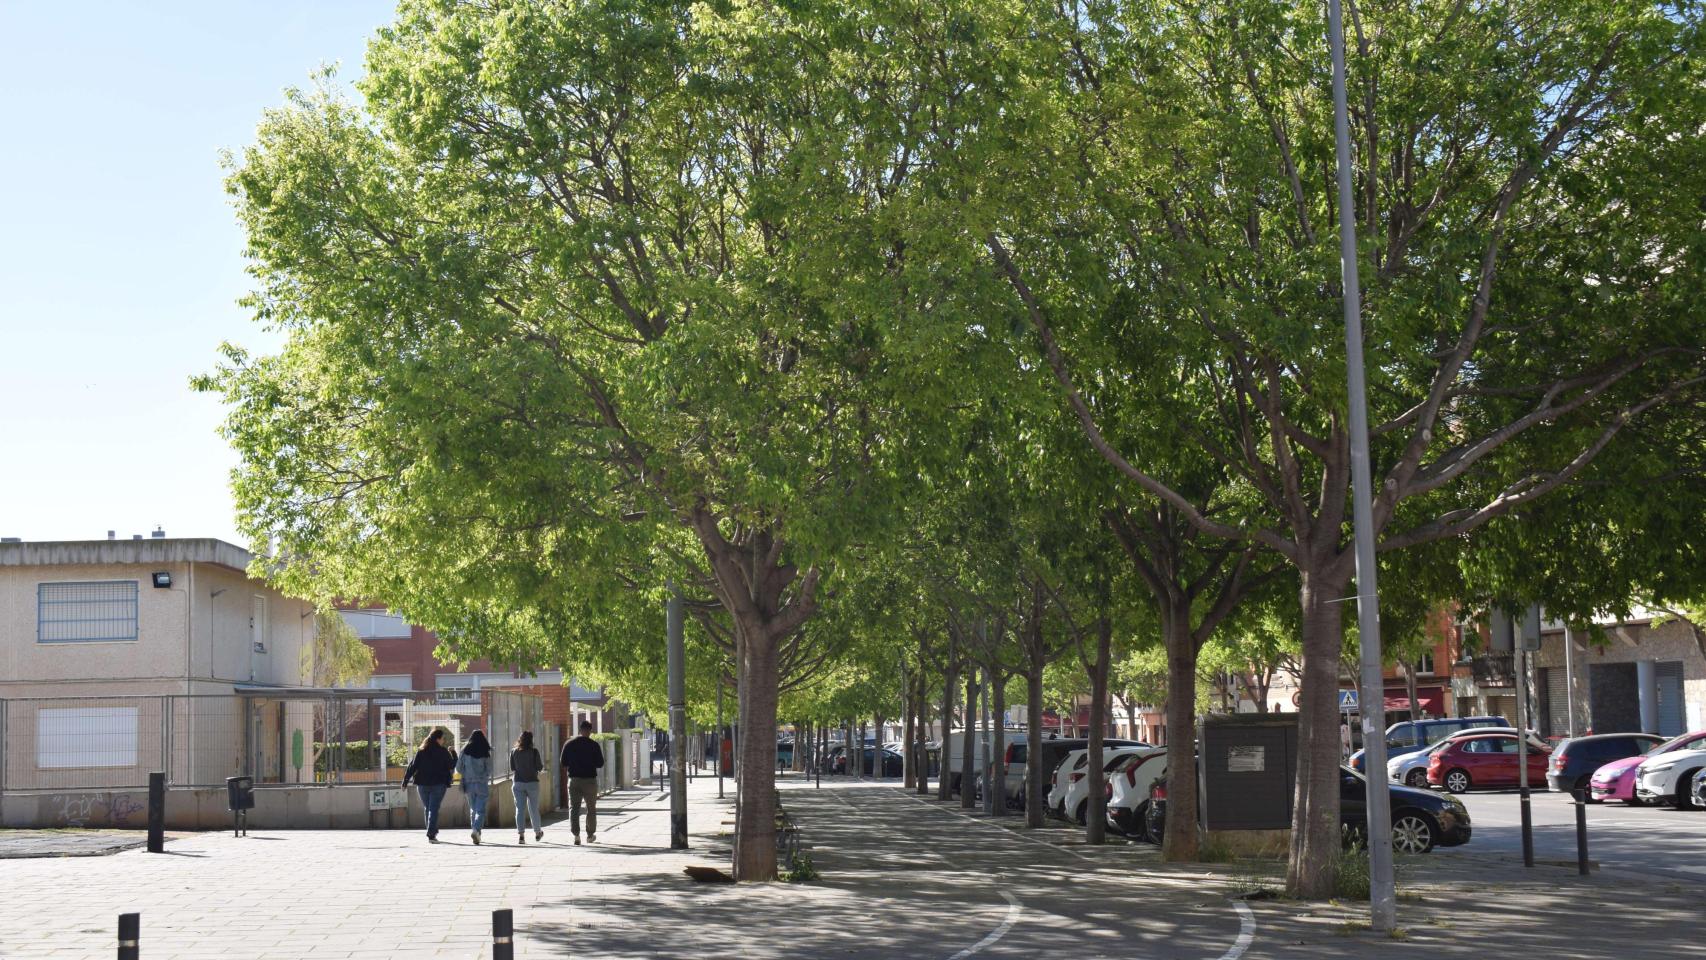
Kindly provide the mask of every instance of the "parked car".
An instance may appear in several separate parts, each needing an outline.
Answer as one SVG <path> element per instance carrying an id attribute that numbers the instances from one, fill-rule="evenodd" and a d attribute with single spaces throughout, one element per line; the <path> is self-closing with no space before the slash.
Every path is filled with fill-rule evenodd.
<path id="1" fill-rule="evenodd" d="M 1145 808 L 1143 839 L 1148 842 L 1159 845 L 1163 842 L 1167 797 L 1167 779 L 1163 778 L 1156 781 L 1151 787 L 1149 801 Z"/>
<path id="2" fill-rule="evenodd" d="M 961 781 L 965 731 L 963 728 L 949 732 L 944 749 L 947 758 L 944 767 L 952 790 L 959 791 Z M 971 781 L 974 785 L 982 764 L 983 748 L 986 740 L 993 742 L 993 732 L 976 726 L 973 730 L 973 759 L 971 765 Z M 1021 740 L 1027 735 L 1024 729 L 1003 729 L 1003 738 L 1009 741 Z"/>
<path id="3" fill-rule="evenodd" d="M 1111 770 L 1107 782 L 1108 796 L 1107 819 L 1113 829 L 1128 836 L 1145 838 L 1145 829 L 1152 786 L 1159 780 L 1164 779 L 1167 771 L 1167 754 L 1165 748 L 1151 748 L 1135 752 L 1126 757 Z"/>
<path id="4" fill-rule="evenodd" d="M 1008 742 L 1006 748 L 1007 776 L 1007 803 L 1010 808 L 1022 810 L 1026 807 L 1025 787 L 1029 756 L 1029 745 L 1022 732 L 1019 739 Z M 1057 738 L 1042 740 L 1042 775 L 1044 784 L 1051 784 L 1061 762 L 1074 750 L 1088 748 L 1087 738 Z M 1105 750 L 1120 747 L 1147 747 L 1151 745 L 1141 741 L 1113 738 L 1103 740 Z"/>
<path id="5" fill-rule="evenodd" d="M 1427 768 L 1431 755 L 1450 741 L 1482 733 L 1508 733 L 1513 735 L 1518 731 L 1513 727 L 1482 727 L 1467 730 L 1454 734 L 1422 751 L 1400 755 L 1387 762 L 1388 780 L 1417 788 L 1427 788 Z M 1528 735 L 1531 748 L 1549 749 L 1548 744 L 1535 732 L 1531 730 Z"/>
<path id="6" fill-rule="evenodd" d="M 900 754 L 885 748 L 883 752 L 883 777 L 899 777 L 903 775 L 904 761 Z M 868 745 L 862 750 L 861 768 L 863 776 L 871 776 L 873 768 L 873 756 L 874 748 Z M 841 759 L 841 768 L 837 772 L 845 772 L 845 755 Z"/>
<path id="7" fill-rule="evenodd" d="M 1612 733 L 1579 737 L 1563 740 L 1553 749 L 1547 773 L 1547 785 L 1553 791 L 1569 793 L 1588 790 L 1594 772 L 1609 762 L 1630 757 L 1643 756 L 1664 742 L 1664 738 L 1647 733 Z"/>
<path id="8" fill-rule="evenodd" d="M 1397 853 L 1424 854 L 1439 846 L 1454 846 L 1468 843 L 1472 836 L 1470 816 L 1462 801 L 1454 796 L 1388 783 L 1392 824 L 1392 846 Z M 1367 835 L 1367 782 L 1362 775 L 1346 767 L 1341 767 L 1341 824 L 1348 839 Z M 1147 831 L 1158 843 L 1164 830 L 1166 806 L 1166 782 L 1163 778 L 1153 788 L 1146 819 Z"/>
<path id="9" fill-rule="evenodd" d="M 1614 761 L 1601 767 L 1594 772 L 1590 781 L 1590 798 L 1597 801 L 1619 800 L 1632 805 L 1642 805 L 1645 801 L 1636 795 L 1636 781 L 1639 768 L 1649 759 L 1676 751 L 1694 749 L 1706 745 L 1706 731 L 1696 731 L 1673 739 L 1654 748 L 1646 754 Z"/>
<path id="10" fill-rule="evenodd" d="M 1059 808 L 1062 816 L 1068 816 L 1080 825 L 1085 824 L 1089 797 L 1088 752 L 1073 751 L 1073 769 L 1067 772 L 1066 784 L 1060 799 Z M 1164 757 L 1164 749 L 1149 747 L 1117 747 L 1104 752 L 1103 772 L 1104 776 L 1129 755 L 1160 750 Z M 1068 765 L 1063 762 L 1062 770 Z"/>
<path id="11" fill-rule="evenodd" d="M 1427 778 L 1430 785 L 1442 786 L 1452 793 L 1463 793 L 1471 789 L 1516 786 L 1519 782 L 1519 746 L 1515 733 L 1477 734 L 1454 739 L 1429 756 Z M 1531 785 L 1544 784 L 1550 751 L 1538 747 L 1528 752 L 1528 780 Z"/>
<path id="12" fill-rule="evenodd" d="M 1070 780 L 1071 773 L 1082 768 L 1087 759 L 1087 741 L 1079 739 L 1045 741 L 1044 756 L 1045 783 L 1051 784 L 1045 795 L 1047 812 L 1062 818 L 1067 817 L 1062 805 Z M 1138 741 L 1110 739 L 1104 741 L 1105 759 L 1114 749 L 1146 748 L 1150 745 Z"/>
<path id="13" fill-rule="evenodd" d="M 1706 742 L 1698 742 L 1685 747 L 1647 756 L 1636 770 L 1635 797 L 1651 803 L 1668 802 L 1680 811 L 1693 808 L 1692 784 L 1696 773 L 1706 767 Z M 1706 731 L 1698 731 L 1702 736 L 1706 738 Z"/>
<path id="14" fill-rule="evenodd" d="M 1493 716 L 1429 719 L 1392 724 L 1385 733 L 1388 762 L 1395 758 L 1424 751 L 1444 739 L 1467 730 L 1485 727 L 1511 728 L 1511 724 L 1503 717 Z M 1349 759 L 1350 768 L 1360 773 L 1364 772 L 1365 751 L 1358 749 Z"/>

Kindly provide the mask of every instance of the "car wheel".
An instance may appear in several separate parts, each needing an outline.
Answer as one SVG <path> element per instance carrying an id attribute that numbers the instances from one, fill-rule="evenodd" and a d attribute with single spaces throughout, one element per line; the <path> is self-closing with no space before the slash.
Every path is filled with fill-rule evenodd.
<path id="1" fill-rule="evenodd" d="M 1425 770 L 1419 768 L 1411 771 L 1406 775 L 1405 782 L 1407 786 L 1425 789 L 1427 786 L 1427 776 Z"/>
<path id="2" fill-rule="evenodd" d="M 1088 800 L 1086 799 L 1077 806 L 1074 816 L 1075 822 L 1081 826 L 1087 826 L 1087 818 Z"/>
<path id="3" fill-rule="evenodd" d="M 1673 804 L 1676 810 L 1688 810 L 1696 808 L 1690 791 L 1697 770 L 1691 770 L 1683 773 L 1679 781 Z"/>
<path id="4" fill-rule="evenodd" d="M 1583 797 L 1585 802 L 1591 804 L 1601 802 L 1592 796 L 1591 781 L 1591 776 L 1585 775 L 1576 782 L 1572 792 Z"/>
<path id="5" fill-rule="evenodd" d="M 1471 789 L 1472 783 L 1470 776 L 1467 771 L 1457 768 L 1448 772 L 1443 779 L 1444 785 L 1449 792 L 1456 793 L 1462 793 L 1467 792 Z"/>
<path id="6" fill-rule="evenodd" d="M 1429 852 L 1435 845 L 1437 840 L 1437 832 L 1431 820 L 1423 814 L 1407 811 L 1394 818 L 1392 830 L 1392 845 L 1394 850 L 1407 854 L 1420 854 Z"/>

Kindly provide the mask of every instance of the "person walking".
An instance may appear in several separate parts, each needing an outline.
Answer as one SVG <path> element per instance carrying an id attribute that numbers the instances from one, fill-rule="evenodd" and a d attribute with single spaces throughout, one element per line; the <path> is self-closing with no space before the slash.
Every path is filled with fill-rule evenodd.
<path id="1" fill-rule="evenodd" d="M 405 790 L 413 780 L 424 808 L 427 839 L 431 843 L 437 843 L 439 809 L 453 778 L 457 763 L 455 753 L 444 745 L 446 730 L 436 727 L 423 741 L 405 771 L 403 783 Z"/>
<path id="2" fill-rule="evenodd" d="M 528 822 L 530 818 L 537 840 L 542 840 L 543 832 L 539 806 L 539 777 L 545 766 L 541 753 L 535 748 L 531 731 L 522 731 L 509 757 L 512 774 L 512 792 L 515 802 L 518 843 L 525 845 Z"/>
<path id="3" fill-rule="evenodd" d="M 564 743 L 560 760 L 568 778 L 568 790 L 571 802 L 571 829 L 576 846 L 580 844 L 580 823 L 582 802 L 586 807 L 586 821 L 588 842 L 596 842 L 596 805 L 598 794 L 598 773 L 605 761 L 602 749 L 590 736 L 594 725 L 583 720 L 579 725 L 579 735 Z"/>
<path id="4" fill-rule="evenodd" d="M 456 765 L 456 772 L 460 775 L 463 791 L 469 807 L 471 841 L 479 846 L 488 805 L 491 768 L 491 746 L 483 730 L 474 730 L 470 736 Z"/>

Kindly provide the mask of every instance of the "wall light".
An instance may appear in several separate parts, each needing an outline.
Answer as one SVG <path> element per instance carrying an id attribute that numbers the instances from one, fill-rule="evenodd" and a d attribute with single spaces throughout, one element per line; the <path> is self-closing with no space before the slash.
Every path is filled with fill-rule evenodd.
<path id="1" fill-rule="evenodd" d="M 161 571 L 152 573 L 152 581 L 155 588 L 170 588 L 172 585 L 172 578 L 170 572 L 164 571 Z"/>

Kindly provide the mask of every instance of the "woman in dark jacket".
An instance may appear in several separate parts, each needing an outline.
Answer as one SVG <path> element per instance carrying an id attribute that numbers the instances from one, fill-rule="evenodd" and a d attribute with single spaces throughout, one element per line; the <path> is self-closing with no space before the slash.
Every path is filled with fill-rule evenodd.
<path id="1" fill-rule="evenodd" d="M 524 731 L 520 735 L 510 755 L 512 778 L 511 787 L 515 805 L 518 843 L 525 844 L 528 820 L 531 818 L 536 840 L 542 840 L 543 833 L 539 807 L 540 775 L 545 769 L 542 755 L 534 745 L 532 732 Z"/>
<path id="2" fill-rule="evenodd" d="M 424 740 L 405 772 L 402 784 L 406 789 L 412 780 L 415 784 L 425 811 L 426 831 L 429 842 L 437 843 L 439 809 L 452 781 L 456 765 L 456 754 L 442 743 L 447 732 L 442 728 L 435 728 Z"/>

